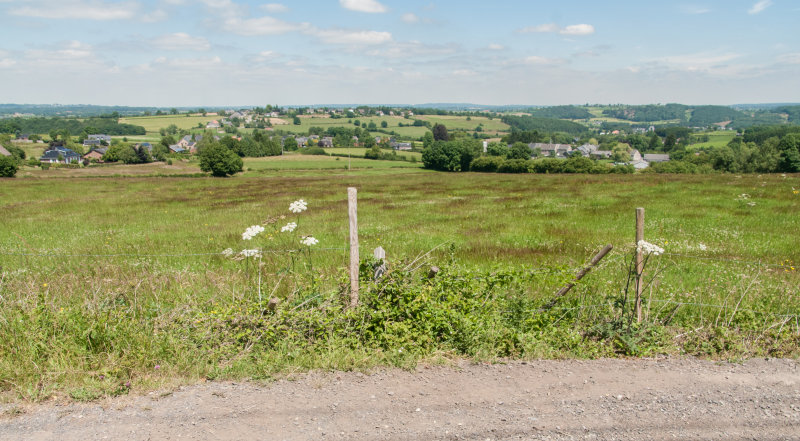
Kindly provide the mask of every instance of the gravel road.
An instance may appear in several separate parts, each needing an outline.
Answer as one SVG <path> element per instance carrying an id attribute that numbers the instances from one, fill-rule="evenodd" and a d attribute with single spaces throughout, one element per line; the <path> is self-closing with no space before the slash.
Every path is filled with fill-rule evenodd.
<path id="1" fill-rule="evenodd" d="M 479 364 L 463 361 L 449 366 L 421 367 L 415 371 L 383 370 L 366 375 L 352 372 L 312 373 L 268 384 L 213 382 L 140 396 L 127 396 L 89 404 L 46 404 L 24 407 L 22 413 L 12 417 L 7 404 L 0 424 L 0 440 L 57 440 L 61 441 L 111 439 L 140 440 L 408 440 L 583 440 L 710 439 L 800 440 L 800 360 L 750 360 L 743 363 L 720 363 L 691 359 L 623 360 L 606 359 L 589 361 L 544 361 Z"/>

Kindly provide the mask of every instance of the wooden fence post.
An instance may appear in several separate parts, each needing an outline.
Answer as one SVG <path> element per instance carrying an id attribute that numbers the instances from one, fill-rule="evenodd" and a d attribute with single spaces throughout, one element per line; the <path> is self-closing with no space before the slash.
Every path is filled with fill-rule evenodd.
<path id="1" fill-rule="evenodd" d="M 374 275 L 373 279 L 376 281 L 382 277 L 386 273 L 387 269 L 385 261 L 386 257 L 385 250 L 380 246 L 373 250 L 373 256 L 378 263 L 374 266 Z"/>
<path id="2" fill-rule="evenodd" d="M 636 230 L 635 234 L 636 246 L 636 286 L 635 311 L 638 324 L 642 321 L 641 299 L 643 287 L 643 254 L 640 249 L 639 242 L 644 240 L 644 221 L 645 209 L 640 207 L 636 209 Z"/>
<path id="3" fill-rule="evenodd" d="M 358 235 L 357 212 L 357 189 L 353 187 L 348 187 L 348 208 L 350 233 L 349 237 L 350 241 L 350 266 L 349 270 L 350 276 L 350 307 L 354 307 L 358 306 L 359 298 L 359 252 Z"/>

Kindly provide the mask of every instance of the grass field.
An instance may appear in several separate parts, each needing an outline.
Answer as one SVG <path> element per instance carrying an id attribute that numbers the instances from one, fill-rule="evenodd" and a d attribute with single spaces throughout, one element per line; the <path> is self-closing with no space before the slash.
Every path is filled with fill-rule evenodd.
<path id="1" fill-rule="evenodd" d="M 479 125 L 483 125 L 483 130 L 487 132 L 506 132 L 510 131 L 510 127 L 497 118 L 491 119 L 484 117 L 473 117 L 469 120 L 462 116 L 430 115 L 421 115 L 416 118 L 435 124 L 437 123 L 445 125 L 449 129 L 460 129 L 472 131 Z"/>
<path id="2" fill-rule="evenodd" d="M 422 137 L 428 129 L 425 127 L 399 127 L 399 124 L 409 125 L 413 123 L 413 120 L 403 118 L 394 116 L 372 117 L 365 117 L 361 116 L 352 119 L 340 118 L 335 119 L 327 117 L 300 117 L 301 125 L 295 125 L 292 124 L 276 126 L 274 128 L 298 134 L 307 133 L 310 127 L 319 127 L 326 129 L 329 127 L 356 127 L 351 123 L 347 122 L 357 120 L 362 123 L 374 122 L 378 128 L 381 126 L 381 122 L 386 121 L 388 126 L 383 130 L 394 131 L 401 137 L 416 139 Z M 378 132 L 372 132 L 373 136 L 386 136 L 385 134 Z"/>
<path id="3" fill-rule="evenodd" d="M 324 149 L 327 153 L 338 154 L 336 155 L 346 154 L 350 153 L 353 157 L 364 157 L 364 155 L 368 149 L 364 148 L 328 148 Z M 398 157 L 404 157 L 408 159 L 415 158 L 419 161 L 421 161 L 422 155 L 420 152 L 402 151 L 397 152 Z M 391 152 L 388 150 L 381 150 L 384 152 Z"/>
<path id="4" fill-rule="evenodd" d="M 691 354 L 721 358 L 800 355 L 800 330 L 794 323 L 800 309 L 797 232 L 800 228 L 799 176 L 519 175 L 430 172 L 408 162 L 352 160 L 353 171 L 344 170 L 347 159 L 295 156 L 246 160 L 246 174 L 232 178 L 136 177 L 135 167 L 160 175 L 165 165 L 132 166 L 115 177 L 96 174 L 110 168 L 26 172 L 0 184 L 0 298 L 0 388 L 8 399 L 44 400 L 56 395 L 81 400 L 209 378 L 264 378 L 308 368 L 360 369 L 378 365 L 409 366 L 432 357 L 591 357 L 616 355 Z M 347 190 L 351 186 L 358 188 L 359 240 L 363 258 L 382 245 L 393 275 L 424 263 L 419 270 L 382 287 L 364 286 L 361 299 L 379 310 L 341 308 L 348 252 Z M 612 326 L 620 315 L 628 259 L 632 250 L 634 207 L 646 207 L 645 238 L 667 250 L 647 260 L 646 323 L 626 332 Z M 616 249 L 550 313 L 538 309 L 591 255 L 607 243 Z M 273 250 L 260 260 L 233 261 L 217 253 L 255 247 Z M 291 252 L 296 234 L 311 234 L 320 241 L 311 251 Z M 251 242 L 241 240 L 245 228 L 265 222 L 268 231 Z M 302 198 L 308 201 L 308 211 L 296 217 L 286 210 L 292 201 Z M 282 299 L 276 312 L 270 312 L 259 297 Z M 291 236 L 277 230 L 295 218 L 300 226 Z M 195 163 L 178 163 L 174 172 L 189 176 Z M 431 264 L 443 270 L 432 282 L 425 276 Z M 440 310 L 428 295 L 448 293 Z M 399 302 L 396 310 L 381 309 L 384 302 Z"/>
<path id="5" fill-rule="evenodd" d="M 707 147 L 722 147 L 727 145 L 736 135 L 736 131 L 713 131 L 711 132 L 699 133 L 695 135 L 709 135 L 709 141 L 690 145 L 689 148 L 693 149 L 697 149 Z"/>
<path id="6" fill-rule="evenodd" d="M 198 115 L 188 116 L 184 114 L 182 115 L 173 115 L 151 116 L 120 118 L 118 122 L 123 123 L 137 125 L 144 127 L 148 135 L 153 134 L 157 134 L 161 128 L 165 128 L 172 124 L 176 125 L 178 129 L 189 130 L 198 128 L 198 124 L 202 123 L 204 127 L 207 122 L 220 118 L 217 116 L 202 116 Z"/>

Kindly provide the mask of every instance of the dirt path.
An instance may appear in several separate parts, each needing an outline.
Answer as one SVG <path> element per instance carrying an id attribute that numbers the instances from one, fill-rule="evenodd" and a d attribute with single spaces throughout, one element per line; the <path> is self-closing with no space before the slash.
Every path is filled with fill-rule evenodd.
<path id="1" fill-rule="evenodd" d="M 266 385 L 226 383 L 211 383 L 183 388 L 171 394 L 153 393 L 147 396 L 118 398 L 98 404 L 43 405 L 31 407 L 22 415 L 0 419 L 0 440 L 57 440 L 62 441 L 108 439 L 143 440 L 191 439 L 206 440 L 440 440 L 622 439 L 800 439 L 800 362 L 793 360 L 752 360 L 741 364 L 715 363 L 690 359 L 668 360 L 543 361 L 489 365 L 462 362 L 454 366 L 421 368 L 414 372 L 387 370 L 368 375 L 357 373 L 314 373 Z"/>

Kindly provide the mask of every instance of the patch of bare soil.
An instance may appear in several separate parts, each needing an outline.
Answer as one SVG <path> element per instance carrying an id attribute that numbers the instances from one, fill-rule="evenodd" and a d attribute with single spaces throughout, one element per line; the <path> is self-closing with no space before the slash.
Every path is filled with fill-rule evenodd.
<path id="1" fill-rule="evenodd" d="M 92 404 L 40 405 L 23 408 L 5 406 L 5 415 L 0 421 L 0 440 L 57 440 L 61 441 L 109 439 L 144 440 L 190 439 L 197 440 L 541 440 L 593 439 L 598 440 L 689 439 L 800 439 L 800 363 L 796 360 L 751 360 L 740 364 L 684 359 L 650 360 L 540 361 L 489 365 L 461 362 L 449 367 L 423 367 L 414 371 L 386 370 L 367 375 L 360 373 L 312 373 L 268 384 L 218 382 L 181 388 L 173 392 L 154 392 L 144 396 L 118 398 Z"/>

